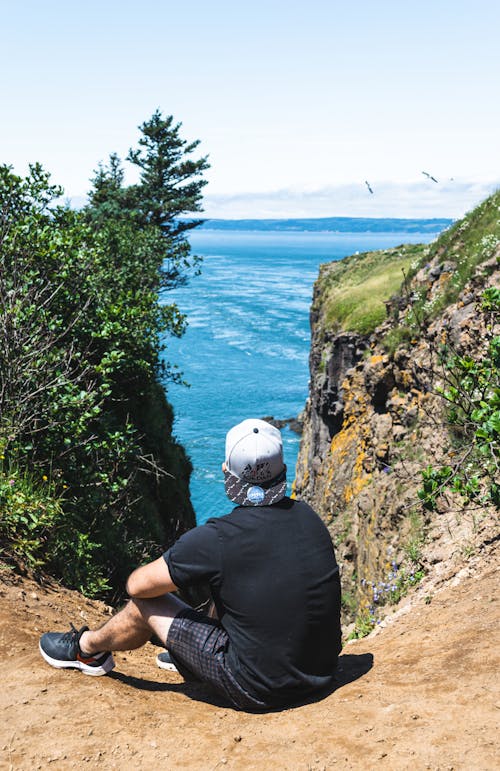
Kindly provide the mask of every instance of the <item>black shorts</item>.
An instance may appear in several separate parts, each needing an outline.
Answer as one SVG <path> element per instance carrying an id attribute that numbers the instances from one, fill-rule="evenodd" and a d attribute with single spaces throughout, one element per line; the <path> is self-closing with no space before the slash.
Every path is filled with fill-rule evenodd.
<path id="1" fill-rule="evenodd" d="M 166 641 L 166 647 L 179 671 L 187 680 L 196 679 L 206 683 L 229 700 L 232 705 L 242 710 L 253 711 L 266 709 L 265 703 L 251 696 L 241 687 L 228 667 L 226 657 L 229 644 L 228 636 L 219 622 L 193 609 L 186 609 L 178 614 L 172 622 Z"/>

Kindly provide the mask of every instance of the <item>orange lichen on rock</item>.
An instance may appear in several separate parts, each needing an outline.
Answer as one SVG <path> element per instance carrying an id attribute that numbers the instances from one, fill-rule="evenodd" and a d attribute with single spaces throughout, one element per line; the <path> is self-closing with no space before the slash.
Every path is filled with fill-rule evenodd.
<path id="1" fill-rule="evenodd" d="M 403 386 L 409 388 L 413 381 L 412 375 L 408 370 L 401 370 L 400 375 L 400 379 Z"/>
<path id="2" fill-rule="evenodd" d="M 351 482 L 345 487 L 344 496 L 347 504 L 348 503 L 361 492 L 362 489 L 370 482 L 371 474 L 364 473 L 363 467 L 366 453 L 363 447 L 359 447 L 352 474 Z"/>
<path id="3" fill-rule="evenodd" d="M 335 471 L 344 466 L 343 478 L 349 480 L 343 491 L 345 502 L 349 503 L 369 482 L 372 476 L 364 471 L 364 464 L 366 456 L 366 433 L 367 429 L 363 422 L 356 419 L 355 415 L 351 414 L 345 419 L 343 429 L 333 437 L 330 447 L 328 482 L 332 481 Z"/>

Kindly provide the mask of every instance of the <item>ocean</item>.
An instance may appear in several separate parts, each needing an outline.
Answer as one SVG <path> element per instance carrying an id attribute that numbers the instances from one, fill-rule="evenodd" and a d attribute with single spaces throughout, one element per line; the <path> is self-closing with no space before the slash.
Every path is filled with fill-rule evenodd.
<path id="1" fill-rule="evenodd" d="M 364 233 L 210 230 L 206 226 L 189 234 L 192 252 L 203 257 L 202 272 L 185 286 L 165 293 L 165 302 L 176 302 L 188 319 L 187 332 L 179 339 L 168 337 L 165 360 L 178 365 L 190 387 L 168 383 L 167 396 L 175 412 L 174 435 L 185 448 L 194 466 L 190 490 L 198 524 L 229 512 L 233 507 L 225 495 L 221 466 L 224 459 L 225 434 L 229 428 L 245 418 L 270 416 L 283 420 L 297 417 L 304 407 L 308 392 L 308 360 L 310 340 L 309 315 L 313 286 L 320 264 L 357 252 L 391 247 L 399 244 L 428 242 L 437 237 L 435 233 L 380 232 Z M 287 427 L 282 430 L 289 483 L 293 481 L 300 437 Z"/>

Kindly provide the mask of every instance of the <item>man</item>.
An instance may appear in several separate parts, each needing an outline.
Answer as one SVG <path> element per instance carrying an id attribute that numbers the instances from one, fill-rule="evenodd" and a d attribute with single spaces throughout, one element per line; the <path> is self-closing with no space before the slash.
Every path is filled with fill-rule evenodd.
<path id="1" fill-rule="evenodd" d="M 330 536 L 324 524 L 307 504 L 286 497 L 286 469 L 284 465 L 281 432 L 263 420 L 249 419 L 232 428 L 227 435 L 224 471 L 226 495 L 237 505 L 231 513 L 186 532 L 162 557 L 132 572 L 126 586 L 131 601 L 98 630 L 83 629 L 42 635 L 40 653 L 49 664 L 58 668 L 75 667 L 87 674 L 100 675 L 109 672 L 114 666 L 111 650 L 130 650 L 142 646 L 155 633 L 164 642 L 172 662 L 187 679 L 197 679 L 209 684 L 240 710 L 261 710 L 287 706 L 331 689 L 341 643 L 339 573 Z M 171 592 L 208 581 L 217 613 L 217 620 L 188 607 Z"/>

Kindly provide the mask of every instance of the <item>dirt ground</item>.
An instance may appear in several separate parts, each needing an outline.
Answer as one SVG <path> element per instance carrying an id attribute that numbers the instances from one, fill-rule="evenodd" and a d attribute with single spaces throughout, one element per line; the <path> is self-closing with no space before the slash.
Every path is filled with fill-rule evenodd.
<path id="1" fill-rule="evenodd" d="M 38 635 L 49 630 L 66 630 L 71 620 L 77 625 L 94 624 L 105 618 L 106 607 L 55 586 L 47 587 L 4 573 L 0 585 L 0 633 L 1 679 L 0 769 L 67 769 L 81 767 L 109 769 L 291 769 L 469 769 L 476 771 L 500 768 L 498 746 L 500 634 L 498 591 L 498 543 L 490 545 L 480 562 L 425 596 L 416 597 L 378 633 L 345 646 L 341 660 L 337 689 L 322 701 L 267 715 L 240 713 L 220 703 L 210 703 L 210 693 L 201 686 L 185 685 L 178 674 L 158 670 L 154 661 L 157 649 L 150 643 L 139 651 L 116 655 L 116 669 L 107 677 L 91 678 L 73 670 L 59 671 L 47 666 L 38 654 Z"/>

